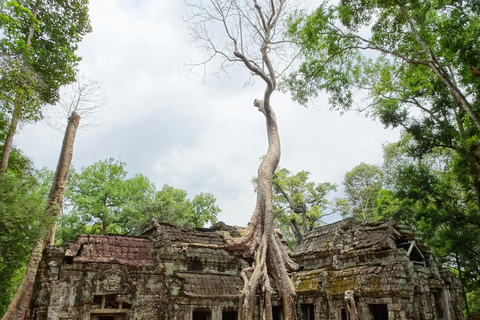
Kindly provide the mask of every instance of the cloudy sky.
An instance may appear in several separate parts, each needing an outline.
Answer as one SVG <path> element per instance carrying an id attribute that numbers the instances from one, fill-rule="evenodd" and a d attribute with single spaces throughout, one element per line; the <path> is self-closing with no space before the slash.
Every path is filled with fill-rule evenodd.
<path id="1" fill-rule="evenodd" d="M 194 74 L 183 72 L 181 66 L 202 53 L 191 45 L 189 32 L 183 20 L 185 8 L 182 0 L 91 0 L 90 13 L 93 30 L 80 44 L 79 53 L 83 58 L 79 68 L 82 72 L 103 82 L 109 101 L 98 116 L 97 127 L 80 133 L 76 141 L 73 164 L 77 168 L 111 157 L 126 161 L 129 174 L 143 173 L 160 188 L 164 183 L 187 191 L 191 197 L 202 191 L 214 193 L 222 210 L 218 218 L 229 224 L 246 225 L 255 206 L 255 196 L 251 182 L 267 146 L 264 118 L 253 106 L 253 99 L 262 97 L 264 87 L 260 82 L 250 87 L 243 86 L 249 74 L 240 68 L 232 76 L 208 77 L 206 85 L 202 83 L 201 70 Z M 313 181 L 341 184 L 344 174 L 360 163 L 382 163 L 382 143 L 396 140 L 399 134 L 359 114 L 349 113 L 342 116 L 329 110 L 327 98 L 318 99 L 314 108 L 306 109 L 291 101 L 289 96 L 276 92 L 271 100 L 277 114 L 282 144 L 282 157 L 280 165 L 293 171 L 308 170 Z M 63 134 L 41 123 L 23 126 L 14 143 L 31 157 L 37 167 L 55 168 Z"/>

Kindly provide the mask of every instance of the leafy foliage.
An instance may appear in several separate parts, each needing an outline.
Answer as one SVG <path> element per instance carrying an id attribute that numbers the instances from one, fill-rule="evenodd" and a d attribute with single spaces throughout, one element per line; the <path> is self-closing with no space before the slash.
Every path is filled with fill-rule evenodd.
<path id="1" fill-rule="evenodd" d="M 328 193 L 332 191 L 336 191 L 336 185 L 327 182 L 323 183 L 316 183 L 309 180 L 310 173 L 303 170 L 297 173 L 294 173 L 285 168 L 278 168 L 275 172 L 273 182 L 273 207 L 275 226 L 277 229 L 282 231 L 284 238 L 288 243 L 289 247 L 294 248 L 302 241 L 302 235 L 316 226 L 320 225 L 322 216 L 329 214 L 324 212 L 330 207 L 330 202 L 327 198 Z M 256 177 L 252 180 L 256 186 Z"/>
<path id="2" fill-rule="evenodd" d="M 327 91 L 332 108 L 342 111 L 351 110 L 365 111 L 372 117 L 381 121 L 386 127 L 403 128 L 408 134 L 408 138 L 385 149 L 384 183 L 375 207 L 378 215 L 398 219 L 419 230 L 437 252 L 462 273 L 464 286 L 475 293 L 479 286 L 478 270 L 470 266 L 478 265 L 478 226 L 480 207 L 480 115 L 480 75 L 478 71 L 480 67 L 480 10 L 479 1 L 429 1 L 411 0 L 399 2 L 387 0 L 373 1 L 343 0 L 336 4 L 323 3 L 310 16 L 300 12 L 291 18 L 289 32 L 293 40 L 301 46 L 304 60 L 299 69 L 287 78 L 282 86 L 291 90 L 294 98 L 304 104 L 323 91 Z"/>
<path id="3" fill-rule="evenodd" d="M 185 227 L 202 227 L 207 223 L 216 223 L 216 217 L 220 210 L 213 195 L 209 193 L 200 193 L 190 200 L 186 191 L 165 185 L 160 191 L 156 191 L 155 186 L 144 176 L 139 174 L 127 179 L 126 163 L 111 158 L 99 161 L 87 167 L 82 168 L 81 173 L 76 173 L 73 169 L 70 175 L 71 179 L 67 188 L 66 196 L 65 211 L 59 220 L 57 232 L 57 241 L 62 242 L 73 241 L 80 233 L 94 233 L 98 234 L 119 233 L 138 235 L 141 231 L 142 224 L 151 218 L 156 218 L 160 221 L 174 224 Z"/>
<path id="4" fill-rule="evenodd" d="M 192 200 L 188 199 L 188 195 L 185 190 L 177 189 L 168 185 L 164 185 L 160 191 L 157 191 L 153 199 L 145 204 L 142 209 L 147 217 L 153 217 L 161 221 L 185 227 L 202 227 L 207 223 L 215 223 L 217 220 L 216 216 L 221 211 L 216 203 L 216 199 L 211 193 L 201 193 L 195 196 Z"/>
<path id="5" fill-rule="evenodd" d="M 438 69 L 453 82 L 458 77 L 457 87 L 464 95 L 471 94 L 470 101 L 477 99 L 480 82 L 471 70 L 480 67 L 478 34 L 480 30 L 479 7 L 475 5 L 475 1 L 429 1 L 411 0 L 403 2 L 396 2 L 388 0 L 374 1 L 360 1 L 344 0 L 333 6 L 325 2 L 309 15 L 300 12 L 291 18 L 289 32 L 293 40 L 301 46 L 304 56 L 304 62 L 298 71 L 291 74 L 286 84 L 293 90 L 294 98 L 303 103 L 323 90 L 329 92 L 332 106 L 350 109 L 356 89 L 367 89 L 373 99 L 389 101 L 389 95 L 383 97 L 378 93 L 388 93 L 388 89 L 394 89 L 393 94 L 404 91 L 384 86 L 383 81 L 400 80 L 411 89 L 407 93 L 426 93 L 433 86 L 423 84 L 432 83 L 431 79 L 436 78 L 444 83 L 442 77 L 437 73 Z M 406 77 L 409 73 L 416 77 Z"/>
<path id="6" fill-rule="evenodd" d="M 33 177 L 29 176 L 24 176 L 18 177 L 12 174 L 8 174 L 4 179 L 0 181 L 0 293 L 0 315 L 5 312 L 13 296 L 25 270 L 25 266 L 29 258 L 32 249 L 39 235 L 43 234 L 51 221 L 44 213 L 45 203 L 45 194 Z"/>
<path id="7" fill-rule="evenodd" d="M 75 52 L 84 35 L 92 31 L 88 17 L 88 0 L 67 1 L 55 0 L 46 0 L 40 1 L 28 0 L 26 1 L 3 1 L 0 6 L 0 27 L 2 34 L 0 41 L 0 53 L 2 57 L 2 70 L 0 79 L 2 107 L 7 111 L 13 112 L 13 105 L 15 101 L 19 102 L 22 106 L 21 114 L 24 119 L 37 120 L 41 117 L 40 108 L 42 103 L 54 103 L 58 98 L 58 90 L 62 85 L 72 82 L 75 77 L 75 69 L 80 59 Z"/>
<path id="8" fill-rule="evenodd" d="M 416 156 L 421 156 L 436 148 L 454 149 L 462 157 L 462 166 L 457 166 L 457 174 L 462 177 L 464 184 L 476 189 L 477 203 L 480 209 L 480 173 L 479 160 L 480 108 L 480 80 L 476 68 L 480 68 L 479 52 L 480 48 L 479 41 L 472 41 L 471 34 L 480 34 L 479 8 L 470 1 L 444 1 L 440 2 L 422 1 L 392 2 L 387 0 L 358 2 L 345 0 L 336 5 L 322 4 L 315 12 L 308 16 L 300 14 L 292 18 L 290 25 L 290 35 L 303 49 L 304 61 L 298 71 L 290 74 L 283 87 L 291 89 L 294 98 L 303 103 L 323 90 L 329 93 L 332 107 L 342 111 L 354 109 L 362 111 L 379 120 L 387 127 L 402 127 L 414 138 Z M 367 105 L 356 105 L 361 93 Z M 469 31 L 464 38 L 463 28 Z"/>
<path id="9" fill-rule="evenodd" d="M 132 224 L 140 215 L 138 204 L 148 200 L 155 188 L 146 177 L 139 175 L 127 179 L 126 163 L 111 158 L 102 160 L 82 169 L 80 173 L 71 173 L 70 189 L 67 195 L 72 205 L 72 214 L 62 217 L 59 224 L 63 228 L 69 225 L 73 226 L 80 221 L 80 225 L 88 225 L 92 232 L 101 234 L 112 233 L 129 233 L 133 228 Z M 69 230 L 86 230 L 84 226 L 76 226 Z"/>
<path id="10" fill-rule="evenodd" d="M 358 220 L 368 221 L 375 220 L 374 214 L 375 208 L 375 203 L 379 196 L 382 189 L 383 178 L 383 174 L 379 166 L 362 163 L 346 173 L 343 184 L 345 188 L 344 190 L 347 197 L 348 210 L 342 210 L 342 216 L 352 216 Z M 337 198 L 337 205 L 339 201 Z"/>
<path id="11" fill-rule="evenodd" d="M 42 117 L 42 107 L 46 104 L 52 104 L 58 100 L 60 87 L 75 80 L 75 70 L 80 59 L 75 53 L 79 43 L 85 34 L 91 31 L 88 15 L 88 0 L 76 0 L 72 1 L 56 0 L 30 0 L 20 1 L 11 0 L 0 2 L 0 111 L 5 118 L 10 118 L 10 124 L 3 147 L 2 156 L 0 163 L 0 179 L 4 176 L 8 169 L 9 157 L 13 139 L 19 122 L 28 121 L 39 121 Z"/>

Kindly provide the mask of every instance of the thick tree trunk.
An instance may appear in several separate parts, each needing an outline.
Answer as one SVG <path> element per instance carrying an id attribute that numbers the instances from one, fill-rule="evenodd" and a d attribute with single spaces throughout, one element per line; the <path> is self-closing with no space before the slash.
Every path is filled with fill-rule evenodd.
<path id="1" fill-rule="evenodd" d="M 10 124 L 8 132 L 4 146 L 0 163 L 0 179 L 3 179 L 7 173 L 9 157 L 13 144 L 13 139 L 18 125 L 20 113 L 20 106 L 17 100 L 14 110 Z"/>
<path id="2" fill-rule="evenodd" d="M 246 256 L 252 257 L 254 261 L 252 268 L 244 271 L 243 276 L 245 283 L 240 295 L 239 308 L 239 320 L 254 320 L 257 293 L 260 293 L 260 318 L 269 320 L 273 319 L 271 298 L 272 290 L 269 275 L 273 278 L 283 306 L 283 315 L 285 320 L 292 320 L 296 319 L 295 299 L 296 295 L 295 289 L 288 273 L 299 268 L 289 257 L 283 244 L 278 234 L 274 229 L 272 184 L 274 172 L 280 160 L 280 142 L 275 115 L 270 106 L 270 96 L 273 90 L 269 85 L 265 93 L 263 103 L 257 100 L 255 104 L 266 117 L 268 140 L 268 150 L 258 170 L 257 204 L 244 236 L 238 239 L 230 238 L 226 235 L 228 244 L 233 248 L 243 248 Z M 253 272 L 249 280 L 246 276 L 247 272 Z"/>
<path id="3" fill-rule="evenodd" d="M 69 170 L 73 156 L 74 143 L 77 131 L 79 125 L 80 117 L 77 113 L 73 112 L 70 117 L 65 132 L 62 147 L 50 192 L 48 198 L 48 202 L 46 210 L 46 213 L 55 217 L 59 215 L 63 202 L 63 198 L 66 186 Z M 47 241 L 47 245 L 54 245 L 56 222 L 54 222 L 50 230 Z"/>
<path id="4" fill-rule="evenodd" d="M 69 169 L 73 155 L 73 148 L 76 134 L 79 123 L 80 116 L 74 112 L 70 117 L 65 133 L 57 167 L 45 210 L 45 213 L 54 217 L 52 224 L 46 235 L 40 237 L 34 247 L 23 278 L 21 283 L 9 307 L 2 320 L 22 320 L 30 310 L 30 303 L 37 271 L 42 257 L 43 251 L 47 245 L 53 244 L 54 240 L 56 222 L 56 217 L 58 214 L 62 203 Z"/>

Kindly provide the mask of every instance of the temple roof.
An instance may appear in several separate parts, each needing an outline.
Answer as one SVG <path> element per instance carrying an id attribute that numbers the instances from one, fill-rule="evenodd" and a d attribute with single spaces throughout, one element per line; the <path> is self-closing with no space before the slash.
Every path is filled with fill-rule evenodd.
<path id="1" fill-rule="evenodd" d="M 106 236 L 89 234 L 91 235 L 80 235 L 77 239 L 77 243 L 70 244 L 65 251 L 65 257 L 72 257 L 74 262 L 82 263 L 87 262 L 113 263 L 117 263 L 134 266 L 149 266 L 153 264 L 153 244 L 147 239 L 137 237 L 117 235 L 110 235 Z"/>
<path id="2" fill-rule="evenodd" d="M 302 243 L 293 253 L 293 256 L 301 256 L 305 254 L 333 251 L 339 251 L 358 250 L 371 248 L 376 249 L 381 249 L 396 248 L 399 239 L 405 239 L 405 241 L 411 241 L 415 239 L 413 233 L 405 227 L 394 223 L 390 221 L 381 221 L 366 223 L 358 222 L 351 219 L 347 219 L 334 223 L 316 228 L 306 234 Z"/>
<path id="3" fill-rule="evenodd" d="M 160 237 L 171 242 L 178 243 L 196 243 L 208 245 L 215 245 L 222 246 L 227 245 L 221 232 L 218 231 L 218 228 L 199 228 L 187 229 L 166 223 L 160 223 L 155 219 L 151 219 L 144 227 L 142 234 L 143 237 L 154 238 Z"/>

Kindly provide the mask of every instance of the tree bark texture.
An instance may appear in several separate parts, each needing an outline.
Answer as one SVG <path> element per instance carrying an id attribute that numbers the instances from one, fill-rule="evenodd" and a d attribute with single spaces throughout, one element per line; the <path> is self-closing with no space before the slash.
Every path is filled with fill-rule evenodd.
<path id="1" fill-rule="evenodd" d="M 42 257 L 43 251 L 47 245 L 52 245 L 54 242 L 56 223 L 56 218 L 62 205 L 69 169 L 73 155 L 73 150 L 76 133 L 79 125 L 80 117 L 75 111 L 70 117 L 64 136 L 62 147 L 52 185 L 45 210 L 45 213 L 54 217 L 52 224 L 48 229 L 47 234 L 40 237 L 32 251 L 24 276 L 11 303 L 7 311 L 2 318 L 2 320 L 20 320 L 30 313 L 30 305 L 37 271 Z"/>
<path id="2" fill-rule="evenodd" d="M 289 320 L 296 319 L 295 299 L 296 295 L 295 289 L 288 273 L 298 269 L 298 265 L 291 260 L 278 234 L 274 229 L 273 208 L 273 198 L 272 187 L 273 175 L 280 159 L 280 143 L 276 119 L 270 104 L 270 96 L 273 90 L 269 85 L 265 91 L 263 104 L 256 99 L 256 105 L 266 118 L 268 141 L 268 150 L 259 167 L 258 172 L 257 202 L 254 212 L 243 237 L 239 238 L 232 238 L 226 235 L 227 243 L 233 248 L 240 248 L 244 250 L 246 257 L 251 257 L 254 261 L 252 267 L 243 271 L 244 286 L 240 294 L 239 309 L 239 320 L 254 320 L 257 297 L 260 296 L 260 319 L 272 319 L 272 288 L 269 275 L 273 279 L 282 302 L 284 319 Z M 247 276 L 251 271 L 251 277 Z"/>
<path id="3" fill-rule="evenodd" d="M 242 238 L 233 238 L 225 233 L 226 242 L 231 248 L 243 250 L 245 256 L 253 259 L 252 266 L 242 272 L 244 284 L 239 297 L 238 320 L 251 320 L 255 319 L 257 296 L 260 297 L 260 319 L 273 320 L 272 303 L 272 286 L 269 277 L 273 279 L 283 307 L 283 320 L 296 320 L 296 290 L 288 272 L 297 271 L 298 265 L 290 259 L 278 233 L 274 230 L 273 205 L 273 192 L 272 188 L 274 173 L 279 163 L 281 154 L 279 134 L 275 114 L 270 103 L 270 98 L 276 87 L 276 73 L 268 54 L 269 50 L 269 40 L 274 29 L 285 1 L 279 1 L 279 6 L 275 9 L 272 4 L 272 16 L 267 20 L 260 6 L 254 1 L 262 27 L 262 35 L 263 43 L 260 48 L 263 68 L 249 60 L 240 50 L 234 51 L 234 56 L 242 61 L 245 66 L 253 73 L 259 76 L 266 84 L 263 101 L 255 100 L 254 104 L 265 117 L 266 123 L 268 146 L 267 152 L 259 166 L 257 180 L 257 199 L 254 211 Z"/>
<path id="4" fill-rule="evenodd" d="M 283 306 L 283 320 L 296 320 L 296 308 L 295 304 L 296 290 L 288 273 L 298 269 L 298 265 L 290 259 L 278 233 L 274 230 L 273 205 L 273 176 L 280 159 L 280 142 L 275 115 L 270 103 L 270 98 L 276 87 L 277 76 L 282 72 L 276 72 L 268 54 L 284 41 L 275 38 L 280 37 L 280 26 L 276 24 L 282 19 L 286 0 L 263 1 L 260 5 L 258 0 L 254 0 L 242 3 L 228 0 L 223 1 L 211 0 L 212 14 L 195 4 L 190 4 L 196 18 L 192 23 L 198 27 L 197 40 L 206 41 L 207 48 L 213 52 L 212 58 L 217 55 L 223 56 L 229 62 L 240 62 L 254 75 L 263 80 L 266 85 L 262 101 L 255 100 L 254 105 L 265 115 L 268 143 L 268 149 L 258 169 L 256 206 L 242 238 L 234 238 L 225 232 L 224 236 L 229 249 L 242 251 L 244 256 L 252 260 L 252 265 L 240 272 L 244 283 L 239 299 L 238 320 L 253 320 L 257 313 L 261 319 L 272 320 L 272 280 L 273 280 Z M 205 34 L 205 22 L 218 21 L 224 29 L 224 34 L 232 47 L 221 46 L 225 51 L 219 50 L 207 31 Z M 259 300 L 259 312 L 255 311 Z M 256 53 L 251 53 L 258 49 Z"/>
<path id="5" fill-rule="evenodd" d="M 20 107 L 18 103 L 16 103 L 10 124 L 7 136 L 5 142 L 0 163 L 0 179 L 3 179 L 7 173 L 9 157 L 13 144 L 13 138 L 15 134 L 18 125 L 20 113 Z"/>
<path id="6" fill-rule="evenodd" d="M 66 128 L 62 145 L 51 189 L 48 197 L 48 201 L 46 209 L 46 213 L 55 217 L 59 215 L 63 202 L 63 198 L 66 186 L 69 170 L 73 156 L 73 152 L 75 139 L 80 120 L 80 116 L 75 112 L 73 112 L 70 117 Z M 55 218 L 49 233 L 46 245 L 53 245 L 54 243 L 56 223 L 56 219 Z"/>

